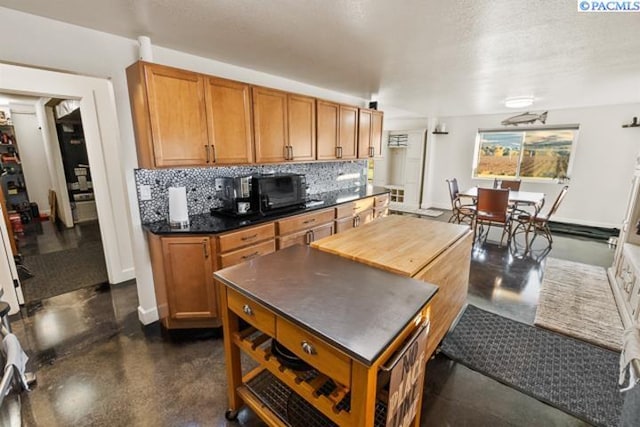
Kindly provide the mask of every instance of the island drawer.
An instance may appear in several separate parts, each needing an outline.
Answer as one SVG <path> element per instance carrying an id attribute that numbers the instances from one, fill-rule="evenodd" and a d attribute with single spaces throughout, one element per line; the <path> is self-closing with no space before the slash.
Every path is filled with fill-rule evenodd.
<path id="1" fill-rule="evenodd" d="M 272 253 L 276 250 L 275 245 L 275 241 L 272 239 L 265 242 L 250 246 L 228 253 L 219 255 L 218 260 L 219 268 L 225 268 L 239 263 L 244 262 L 256 257 Z"/>
<path id="2" fill-rule="evenodd" d="M 272 239 L 275 235 L 275 228 L 274 223 L 271 223 L 262 225 L 228 233 L 218 236 L 218 252 L 227 252 L 268 239 Z"/>
<path id="3" fill-rule="evenodd" d="M 333 221 L 334 217 L 334 209 L 328 209 L 301 215 L 277 221 L 278 233 L 281 235 L 287 234 L 302 230 L 309 229 L 327 222 Z"/>
<path id="4" fill-rule="evenodd" d="M 227 304 L 230 309 L 241 318 L 256 328 L 272 337 L 275 336 L 276 324 L 276 319 L 274 314 L 259 304 L 247 297 L 230 288 L 227 288 Z"/>
<path id="5" fill-rule="evenodd" d="M 295 325 L 281 318 L 277 318 L 276 338 L 282 345 L 315 368 L 319 371 L 328 375 L 333 379 L 341 384 L 348 386 L 351 384 L 351 358 L 318 338 Z"/>

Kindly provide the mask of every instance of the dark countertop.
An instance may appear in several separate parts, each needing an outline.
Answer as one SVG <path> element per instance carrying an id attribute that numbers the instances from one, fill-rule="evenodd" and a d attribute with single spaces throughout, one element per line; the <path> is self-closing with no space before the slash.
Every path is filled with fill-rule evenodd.
<path id="1" fill-rule="evenodd" d="M 398 275 L 301 245 L 295 246 L 240 264 L 217 271 L 213 275 L 227 285 L 262 304 L 281 316 L 304 328 L 369 367 L 437 292 L 437 286 Z"/>
<path id="2" fill-rule="evenodd" d="M 167 220 L 159 221 L 147 224 L 143 224 L 143 228 L 154 234 L 161 235 L 215 234 L 216 234 L 271 221 L 290 216 L 335 206 L 350 201 L 387 193 L 389 191 L 382 187 L 365 186 L 361 187 L 327 192 L 309 195 L 310 200 L 321 200 L 325 203 L 284 213 L 263 216 L 259 215 L 243 218 L 206 214 L 193 215 L 189 217 L 190 225 L 188 229 L 180 230 L 170 228 Z"/>

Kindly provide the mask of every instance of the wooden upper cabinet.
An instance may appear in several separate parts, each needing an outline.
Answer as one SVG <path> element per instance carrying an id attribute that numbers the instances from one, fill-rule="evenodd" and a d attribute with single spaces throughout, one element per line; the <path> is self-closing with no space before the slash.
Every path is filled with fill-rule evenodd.
<path id="1" fill-rule="evenodd" d="M 358 108 L 344 105 L 340 105 L 339 138 L 339 142 L 338 159 L 353 159 L 357 158 L 357 154 L 358 118 Z"/>
<path id="2" fill-rule="evenodd" d="M 142 61 L 138 61 L 126 69 L 139 167 L 146 168 L 204 166 L 302 161 L 367 158 L 381 155 L 382 113 L 277 90 L 247 84 Z"/>
<path id="3" fill-rule="evenodd" d="M 282 162 L 286 160 L 287 154 L 288 137 L 287 120 L 288 115 L 287 108 L 287 93 L 259 87 L 252 87 L 253 99 L 253 113 L 254 131 L 256 155 L 256 162 Z"/>
<path id="4" fill-rule="evenodd" d="M 358 154 L 358 158 L 363 159 L 382 156 L 382 125 L 383 113 L 375 110 L 360 109 L 359 116 Z"/>
<path id="5" fill-rule="evenodd" d="M 358 158 L 364 159 L 372 157 L 371 148 L 371 135 L 372 113 L 370 110 L 361 109 L 359 112 L 358 151 Z"/>
<path id="6" fill-rule="evenodd" d="M 317 100 L 317 160 L 345 159 L 353 159 L 357 158 L 358 144 L 358 108 L 325 101 Z"/>
<path id="7" fill-rule="evenodd" d="M 316 104 L 314 98 L 293 94 L 288 94 L 288 151 L 287 160 L 316 160 Z"/>
<path id="8" fill-rule="evenodd" d="M 209 136 L 210 142 L 209 163 L 213 165 L 218 164 L 237 164 L 250 163 L 254 162 L 253 149 L 253 138 L 251 124 L 251 102 L 250 85 L 218 78 L 208 77 L 206 81 L 206 103 L 208 116 Z"/>
<path id="9" fill-rule="evenodd" d="M 371 140 L 372 152 L 374 157 L 382 157 L 382 151 L 383 119 L 383 111 L 372 111 L 371 134 Z"/>
<path id="10" fill-rule="evenodd" d="M 144 64 L 144 76 L 146 84 L 149 117 L 153 152 L 153 161 L 156 167 L 185 166 L 205 165 L 207 161 L 208 139 L 204 87 L 204 77 L 199 74 L 153 64 Z M 150 159 L 139 159 L 142 167 L 149 167 Z"/>
<path id="11" fill-rule="evenodd" d="M 329 160 L 337 158 L 337 154 L 339 125 L 340 105 L 335 103 L 319 100 L 317 100 L 317 160 Z"/>

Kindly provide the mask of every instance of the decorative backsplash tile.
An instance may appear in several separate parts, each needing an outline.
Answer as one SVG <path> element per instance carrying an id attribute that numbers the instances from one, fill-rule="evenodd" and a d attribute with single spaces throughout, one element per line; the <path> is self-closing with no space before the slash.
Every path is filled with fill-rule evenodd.
<path id="1" fill-rule="evenodd" d="M 367 160 L 351 161 L 312 163 L 280 164 L 224 167 L 177 169 L 135 169 L 135 177 L 139 203 L 141 222 L 148 223 L 168 219 L 168 187 L 186 186 L 188 210 L 190 215 L 208 213 L 211 208 L 220 207 L 221 202 L 214 188 L 214 178 L 225 176 L 241 176 L 259 173 L 292 173 L 305 174 L 308 187 L 308 195 L 324 192 L 366 185 Z M 147 201 L 140 201 L 139 185 L 150 185 L 152 199 Z"/>

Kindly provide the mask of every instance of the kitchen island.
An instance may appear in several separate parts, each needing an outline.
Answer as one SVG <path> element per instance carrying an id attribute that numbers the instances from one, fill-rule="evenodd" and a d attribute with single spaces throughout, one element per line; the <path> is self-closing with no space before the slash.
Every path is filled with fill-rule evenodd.
<path id="1" fill-rule="evenodd" d="M 468 226 L 452 224 L 406 216 L 392 215 L 339 234 L 327 237 L 311 243 L 312 247 L 400 275 L 426 281 L 439 286 L 439 291 L 431 305 L 431 331 L 428 338 L 427 355 L 432 354 L 464 306 L 467 297 L 473 234 Z"/>
<path id="2" fill-rule="evenodd" d="M 429 303 L 437 291 L 436 287 L 421 281 L 390 273 L 301 245 L 298 245 L 215 272 L 223 324 L 229 393 L 229 419 L 233 418 L 244 402 L 269 425 L 284 426 L 293 418 L 303 419 L 307 425 L 370 426 L 386 424 L 387 401 L 402 402 L 388 397 L 384 388 L 389 382 L 388 372 L 395 366 L 415 340 L 427 333 L 430 316 Z M 422 366 L 421 373 L 414 371 L 411 397 L 413 405 L 392 404 L 389 410 L 413 408 L 408 414 L 417 426 L 419 422 L 424 375 L 424 352 L 420 352 L 416 366 Z M 310 368 L 291 368 L 275 353 L 274 339 Z M 258 367 L 242 376 L 240 350 L 258 362 Z"/>

